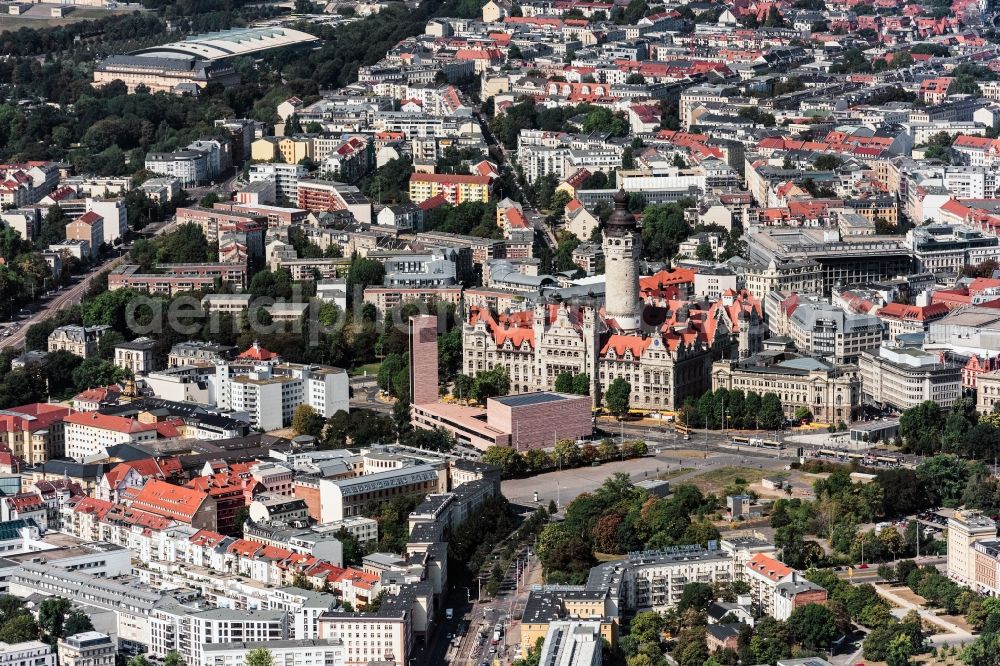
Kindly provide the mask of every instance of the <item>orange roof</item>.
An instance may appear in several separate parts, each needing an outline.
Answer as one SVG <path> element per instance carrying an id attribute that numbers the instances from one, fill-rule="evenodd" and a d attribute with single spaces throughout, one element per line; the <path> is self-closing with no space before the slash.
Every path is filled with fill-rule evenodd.
<path id="1" fill-rule="evenodd" d="M 213 547 L 222 542 L 226 537 L 219 533 L 207 530 L 200 530 L 189 538 L 189 542 L 195 545 Z"/>
<path id="2" fill-rule="evenodd" d="M 77 221 L 90 225 L 103 221 L 103 217 L 93 211 L 89 211 L 80 216 Z"/>
<path id="3" fill-rule="evenodd" d="M 781 562 L 764 554 L 757 554 L 747 562 L 746 567 L 766 577 L 772 581 L 777 582 L 795 571 Z"/>
<path id="4" fill-rule="evenodd" d="M 76 412 L 63 418 L 66 423 L 123 433 L 133 433 L 153 431 L 157 429 L 157 425 L 142 423 L 135 419 L 92 412 Z"/>
<path id="5" fill-rule="evenodd" d="M 935 303 L 925 306 L 912 306 L 899 303 L 890 303 L 876 312 L 876 316 L 904 320 L 910 320 L 919 322 L 923 322 L 942 317 L 948 313 L 949 309 L 944 303 Z"/>
<path id="6" fill-rule="evenodd" d="M 636 359 L 640 358 L 645 350 L 652 343 L 652 337 L 644 337 L 636 335 L 620 335 L 616 334 L 610 336 L 600 352 L 602 356 L 613 350 L 616 356 L 621 357 L 630 351 L 633 357 Z"/>
<path id="7" fill-rule="evenodd" d="M 113 503 L 95 498 L 91 497 L 83 497 L 77 503 L 74 509 L 74 513 L 79 513 L 94 514 L 100 519 L 111 509 L 115 506 Z"/>
<path id="8" fill-rule="evenodd" d="M 9 413 L 0 414 L 0 433 L 18 432 L 36 432 L 50 427 L 53 423 L 62 419 L 69 415 L 72 410 L 58 405 L 50 405 L 42 403 L 35 403 L 11 408 L 4 411 Z"/>
<path id="9" fill-rule="evenodd" d="M 409 181 L 463 184 L 468 184 L 489 185 L 491 178 L 488 176 L 461 174 L 442 174 L 412 173 Z"/>
<path id="10" fill-rule="evenodd" d="M 192 489 L 180 487 L 163 481 L 152 479 L 145 484 L 135 497 L 134 504 L 137 508 L 159 515 L 176 519 L 188 523 L 198 512 L 208 497 L 206 493 Z"/>
<path id="11" fill-rule="evenodd" d="M 260 346 L 258 342 L 254 342 L 252 346 L 240 354 L 236 358 L 262 361 L 274 360 L 278 355 Z"/>
<path id="12" fill-rule="evenodd" d="M 229 546 L 227 553 L 245 557 L 254 557 L 262 548 L 261 544 L 243 539 L 238 539 Z"/>

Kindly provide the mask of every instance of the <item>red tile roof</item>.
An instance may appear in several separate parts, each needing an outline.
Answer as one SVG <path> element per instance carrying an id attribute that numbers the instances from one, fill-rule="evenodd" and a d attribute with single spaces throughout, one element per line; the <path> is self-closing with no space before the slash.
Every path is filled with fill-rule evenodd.
<path id="1" fill-rule="evenodd" d="M 150 424 L 142 423 L 136 419 L 104 414 L 96 412 L 78 412 L 66 416 L 63 420 L 67 423 L 124 433 L 137 433 L 157 430 L 156 424 Z"/>
<path id="2" fill-rule="evenodd" d="M 239 355 L 237 358 L 261 361 L 266 361 L 275 359 L 278 355 L 262 347 L 255 341 L 253 345 Z"/>
<path id="3" fill-rule="evenodd" d="M 193 519 L 205 502 L 208 497 L 206 493 L 196 490 L 173 485 L 163 481 L 154 479 L 147 482 L 134 498 L 133 505 L 139 509 L 188 523 Z"/>
<path id="4" fill-rule="evenodd" d="M 772 581 L 777 582 L 794 571 L 794 570 L 783 563 L 775 559 L 763 554 L 757 554 L 747 562 L 746 567 L 766 577 Z"/>

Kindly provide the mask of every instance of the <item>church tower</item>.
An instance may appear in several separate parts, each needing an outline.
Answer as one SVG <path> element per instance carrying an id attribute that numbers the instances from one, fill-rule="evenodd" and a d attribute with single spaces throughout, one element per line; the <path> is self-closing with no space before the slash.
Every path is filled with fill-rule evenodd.
<path id="1" fill-rule="evenodd" d="M 614 197 L 614 210 L 603 229 L 603 250 L 605 258 L 605 313 L 607 318 L 613 319 L 622 330 L 628 332 L 638 331 L 641 325 L 642 303 L 639 294 L 639 260 L 641 253 L 641 239 L 634 216 L 627 210 L 627 194 L 621 189 Z"/>

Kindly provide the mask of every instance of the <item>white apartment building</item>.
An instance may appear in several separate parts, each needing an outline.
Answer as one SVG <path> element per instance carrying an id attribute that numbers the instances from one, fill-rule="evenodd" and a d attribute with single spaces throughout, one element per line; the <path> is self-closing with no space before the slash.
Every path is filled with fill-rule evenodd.
<path id="1" fill-rule="evenodd" d="M 339 411 L 349 411 L 349 390 L 347 373 L 342 369 L 323 366 L 310 366 L 295 364 L 280 364 L 269 361 L 249 365 L 239 365 L 221 361 L 216 364 L 216 372 L 213 378 L 217 405 L 223 409 L 249 412 L 251 426 L 271 430 L 279 429 L 290 423 L 296 407 L 302 404 L 308 404 L 326 419 Z"/>
<path id="2" fill-rule="evenodd" d="M 87 462 L 105 455 L 106 448 L 123 443 L 155 442 L 158 435 L 156 423 L 142 423 L 135 419 L 103 414 L 95 412 L 78 412 L 64 417 L 65 429 L 66 455 L 80 462 Z"/>
<path id="3" fill-rule="evenodd" d="M 275 193 L 278 198 L 284 198 L 290 201 L 297 201 L 299 180 L 308 177 L 308 172 L 305 166 L 296 164 L 270 163 L 253 164 L 250 170 L 249 183 L 264 181 L 273 181 L 275 185 Z"/>
<path id="4" fill-rule="evenodd" d="M 735 579 L 734 558 L 728 553 L 718 550 L 707 550 L 698 546 L 683 546 L 632 554 L 628 558 L 627 591 L 626 607 L 640 609 L 663 610 L 674 607 L 679 601 L 685 585 L 691 582 L 701 582 L 711 585 L 730 582 Z"/>
<path id="5" fill-rule="evenodd" d="M 208 644 L 203 647 L 203 666 L 245 666 L 247 653 L 252 649 L 264 648 L 269 651 L 273 659 L 274 666 L 345 666 L 345 647 L 340 639 L 295 639 L 262 642 L 218 643 Z"/>
<path id="6" fill-rule="evenodd" d="M 326 613 L 319 620 L 320 639 L 341 641 L 345 648 L 344 666 L 367 666 L 371 662 L 390 662 L 398 664 L 406 664 L 410 647 L 412 643 L 411 622 L 408 617 L 409 612 L 403 612 L 398 615 L 380 612 L 373 615 L 362 615 L 350 613 Z"/>
<path id="7" fill-rule="evenodd" d="M 280 610 L 288 612 L 291 618 L 290 635 L 299 641 L 308 640 L 316 640 L 318 636 L 318 620 L 323 613 L 332 610 L 336 605 L 336 600 L 328 593 L 319 592 L 293 587 L 287 587 L 272 590 L 269 595 L 269 609 L 274 610 Z"/>
<path id="8" fill-rule="evenodd" d="M 288 639 L 288 617 L 284 611 L 261 610 L 252 611 L 218 608 L 188 614 L 180 618 L 178 648 L 188 664 L 204 664 L 202 651 L 205 645 L 218 643 L 267 642 Z"/>
<path id="9" fill-rule="evenodd" d="M 0 641 L 0 666 L 56 666 L 56 655 L 48 644 L 36 640 L 12 644 Z"/>
<path id="10" fill-rule="evenodd" d="M 145 169 L 155 174 L 172 177 L 181 181 L 182 187 L 191 187 L 205 182 L 208 177 L 208 156 L 203 152 L 196 150 L 180 150 L 169 153 L 147 153 L 145 160 Z"/>

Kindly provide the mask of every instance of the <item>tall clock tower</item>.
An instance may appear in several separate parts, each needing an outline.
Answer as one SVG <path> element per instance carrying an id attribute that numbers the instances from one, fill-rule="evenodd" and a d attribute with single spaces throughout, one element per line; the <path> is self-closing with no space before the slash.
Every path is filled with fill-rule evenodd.
<path id="1" fill-rule="evenodd" d="M 642 320 L 642 304 L 639 293 L 639 260 L 642 248 L 641 237 L 634 217 L 627 209 L 627 195 L 623 189 L 614 195 L 614 211 L 603 228 L 603 249 L 605 260 L 605 316 L 614 320 L 622 331 L 632 332 L 640 330 Z"/>

